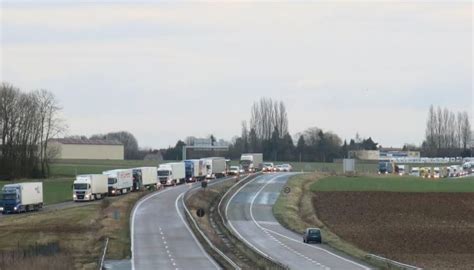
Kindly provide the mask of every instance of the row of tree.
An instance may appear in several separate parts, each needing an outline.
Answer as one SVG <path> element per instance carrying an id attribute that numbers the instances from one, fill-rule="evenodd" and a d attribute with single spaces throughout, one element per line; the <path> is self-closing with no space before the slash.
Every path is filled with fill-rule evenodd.
<path id="1" fill-rule="evenodd" d="M 447 108 L 435 107 L 431 104 L 429 111 L 426 126 L 425 139 L 422 145 L 423 153 L 427 156 L 464 156 L 469 155 L 470 152 L 468 148 L 471 138 L 471 126 L 468 112 L 465 111 L 456 113 L 452 112 Z"/>
<path id="2" fill-rule="evenodd" d="M 30 92 L 22 92 L 17 88 L 7 83 L 2 83 L 0 90 L 0 132 L 1 136 L 0 155 L 0 177 L 4 178 L 25 177 L 46 177 L 49 173 L 49 162 L 52 154 L 48 148 L 48 139 L 55 136 L 65 128 L 65 126 L 59 117 L 60 108 L 55 97 L 51 92 L 44 90 L 38 90 Z"/>

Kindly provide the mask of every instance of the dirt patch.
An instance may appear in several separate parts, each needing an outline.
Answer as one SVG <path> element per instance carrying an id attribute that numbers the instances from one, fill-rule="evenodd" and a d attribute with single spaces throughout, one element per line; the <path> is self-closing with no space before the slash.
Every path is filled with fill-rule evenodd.
<path id="1" fill-rule="evenodd" d="M 314 192 L 313 204 L 321 221 L 333 232 L 345 240 L 368 252 L 427 269 L 474 269 L 474 193 L 409 193 L 387 192 Z"/>

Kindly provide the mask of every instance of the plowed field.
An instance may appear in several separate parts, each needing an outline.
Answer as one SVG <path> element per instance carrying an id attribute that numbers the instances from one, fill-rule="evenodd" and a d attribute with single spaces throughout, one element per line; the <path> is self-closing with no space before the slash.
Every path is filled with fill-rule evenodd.
<path id="1" fill-rule="evenodd" d="M 335 233 L 345 240 L 354 244 L 363 250 L 398 261 L 427 269 L 474 269 L 474 193 L 414 193 L 392 192 L 315 192 L 313 202 L 319 218 Z"/>

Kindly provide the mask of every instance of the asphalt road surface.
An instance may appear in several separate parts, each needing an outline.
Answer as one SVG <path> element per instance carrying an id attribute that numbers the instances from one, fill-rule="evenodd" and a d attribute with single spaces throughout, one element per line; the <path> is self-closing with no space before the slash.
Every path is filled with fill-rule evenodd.
<path id="1" fill-rule="evenodd" d="M 305 244 L 302 240 L 302 236 L 286 229 L 277 222 L 272 213 L 272 208 L 278 197 L 292 173 L 274 173 L 260 176 L 249 182 L 240 188 L 227 203 L 225 212 L 231 228 L 259 252 L 274 259 L 288 266 L 292 269 L 342 269 L 346 270 L 353 269 L 371 269 L 362 263 L 335 252 L 326 245 Z"/>
<path id="2" fill-rule="evenodd" d="M 146 197 L 137 203 L 133 211 L 131 224 L 132 228 L 132 269 L 142 270 L 151 269 L 220 269 L 219 265 L 206 253 L 201 245 L 192 233 L 185 220 L 184 210 L 182 204 L 182 195 L 188 190 L 192 188 L 200 188 L 201 183 L 187 184 L 174 187 L 170 187 L 152 194 Z M 216 180 L 212 180 L 209 184 L 227 180 L 227 178 Z"/>

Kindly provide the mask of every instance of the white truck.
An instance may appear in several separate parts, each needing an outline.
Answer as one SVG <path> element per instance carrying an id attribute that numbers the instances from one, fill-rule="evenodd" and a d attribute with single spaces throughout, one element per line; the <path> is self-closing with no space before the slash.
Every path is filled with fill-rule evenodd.
<path id="1" fill-rule="evenodd" d="M 242 168 L 243 168 L 245 172 L 254 172 L 262 170 L 263 164 L 263 154 L 261 153 L 247 153 L 241 155 L 240 164 Z"/>
<path id="2" fill-rule="evenodd" d="M 4 185 L 1 191 L 2 196 L 1 205 L 3 214 L 12 213 L 18 213 L 32 211 L 37 211 L 43 207 L 43 187 L 42 182 L 24 182 L 26 183 L 8 184 Z"/>
<path id="3" fill-rule="evenodd" d="M 419 177 L 420 175 L 420 171 L 419 167 L 412 167 L 410 171 L 410 176 L 414 176 Z"/>
<path id="4" fill-rule="evenodd" d="M 209 157 L 211 158 L 206 158 L 202 159 L 204 162 L 206 169 L 206 177 L 207 179 L 211 179 L 225 176 L 226 174 L 226 159 L 221 157 Z"/>
<path id="5" fill-rule="evenodd" d="M 158 169 L 157 173 L 159 181 L 162 185 L 168 185 L 166 186 L 180 184 L 185 182 L 186 175 L 185 172 L 185 163 L 183 162 L 177 162 L 173 163 L 169 163 L 161 164 Z"/>
<path id="6" fill-rule="evenodd" d="M 107 195 L 108 191 L 108 176 L 101 174 L 89 174 L 87 175 L 78 175 L 75 180 L 73 184 L 73 200 L 77 202 L 78 201 L 89 201 L 101 199 Z"/>
<path id="7" fill-rule="evenodd" d="M 105 171 L 102 173 L 108 177 L 108 195 L 117 195 L 124 194 L 132 190 L 133 186 L 133 169 L 117 169 L 113 170 Z"/>
<path id="8" fill-rule="evenodd" d="M 140 167 L 138 168 L 134 168 L 133 171 L 133 178 L 134 176 L 133 185 L 133 189 L 135 190 L 139 190 L 143 188 L 148 189 L 157 189 L 160 187 L 160 183 L 158 181 L 157 171 L 157 167 Z"/>
<path id="9" fill-rule="evenodd" d="M 186 182 L 193 182 L 197 180 L 201 180 L 205 179 L 207 172 L 204 160 L 194 159 L 190 160 L 186 160 L 184 161 L 185 167 L 185 174 Z"/>

